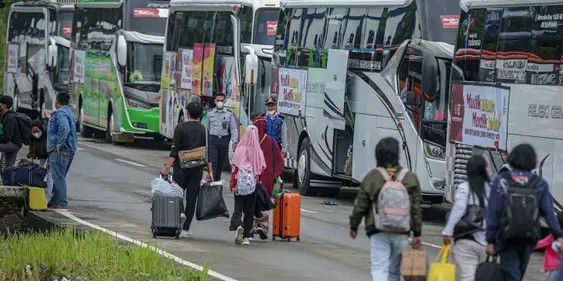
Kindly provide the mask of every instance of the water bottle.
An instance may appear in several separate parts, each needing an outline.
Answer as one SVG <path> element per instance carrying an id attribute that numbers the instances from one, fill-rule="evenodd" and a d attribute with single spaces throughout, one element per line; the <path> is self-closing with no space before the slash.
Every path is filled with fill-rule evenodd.
<path id="1" fill-rule="evenodd" d="M 280 194 L 282 190 L 281 190 L 282 188 L 281 187 L 283 183 L 282 179 L 278 177 L 274 182 L 273 194 L 274 198 L 277 198 Z"/>

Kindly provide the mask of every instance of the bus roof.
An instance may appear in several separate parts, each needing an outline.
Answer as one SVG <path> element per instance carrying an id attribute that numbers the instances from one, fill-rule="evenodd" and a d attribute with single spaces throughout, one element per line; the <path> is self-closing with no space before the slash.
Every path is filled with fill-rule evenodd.
<path id="1" fill-rule="evenodd" d="M 279 7 L 279 0 L 171 0 L 171 5 L 237 5 L 254 6 L 258 8 L 261 7 Z"/>
<path id="2" fill-rule="evenodd" d="M 563 0 L 461 0 L 460 3 L 461 8 L 466 11 L 472 8 L 491 7 L 510 7 L 527 6 L 547 4 L 548 5 L 563 4 Z"/>
<path id="3" fill-rule="evenodd" d="M 52 0 L 36 0 L 32 1 L 27 1 L 17 2 L 12 5 L 20 7 L 45 6 L 52 6 L 58 8 L 56 9 L 65 10 L 73 10 L 74 8 L 74 1 L 64 1 L 58 0 L 60 1 Z"/>
<path id="4" fill-rule="evenodd" d="M 414 1 L 412 0 L 344 0 L 346 1 L 340 0 L 281 0 L 281 6 L 286 7 L 297 7 L 301 8 L 312 7 L 358 7 L 381 6 L 405 6 Z"/>

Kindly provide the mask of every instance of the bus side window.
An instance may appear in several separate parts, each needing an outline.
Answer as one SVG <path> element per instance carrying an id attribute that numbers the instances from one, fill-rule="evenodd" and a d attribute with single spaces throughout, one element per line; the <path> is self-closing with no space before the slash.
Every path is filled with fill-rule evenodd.
<path id="1" fill-rule="evenodd" d="M 454 55 L 454 64 L 463 72 L 463 80 L 468 81 L 479 81 L 479 71 L 481 56 L 481 49 L 485 30 L 483 23 L 485 20 L 485 9 L 475 9 L 468 12 L 463 12 L 460 21 L 460 26 L 458 29 L 456 48 Z"/>
<path id="2" fill-rule="evenodd" d="M 315 68 L 321 67 L 321 54 L 325 24 L 327 9 L 320 8 L 316 9 L 310 8 L 304 16 L 303 25 L 303 32 L 300 44 L 299 59 L 298 66 L 305 66 Z"/>
<path id="3" fill-rule="evenodd" d="M 342 35 L 341 35 L 344 31 L 344 27 L 343 21 L 344 17 L 347 13 L 347 9 L 339 8 L 330 8 L 328 11 L 326 27 L 325 26 L 326 33 L 325 31 L 326 36 L 324 39 L 323 49 L 339 49 Z"/>
<path id="4" fill-rule="evenodd" d="M 558 85 L 562 79 L 561 60 L 563 53 L 563 19 L 554 15 L 563 15 L 563 5 L 557 6 L 539 6 L 535 8 L 534 14 L 535 14 L 532 33 L 531 50 L 531 54 L 528 60 L 527 75 L 527 82 L 532 84 L 547 85 Z"/>
<path id="5" fill-rule="evenodd" d="M 384 28 L 386 23 L 384 17 L 387 13 L 387 8 L 369 8 L 364 20 L 364 27 L 361 46 L 360 47 L 367 50 L 367 51 L 371 52 L 372 70 L 378 71 L 382 69 L 383 53 L 383 48 L 376 48 L 376 46 L 383 46 L 383 38 L 384 34 L 382 28 Z"/>
<path id="6" fill-rule="evenodd" d="M 393 56 L 398 47 L 406 40 L 411 39 L 415 31 L 416 21 L 415 23 L 416 15 L 416 1 L 414 1 L 407 7 L 396 8 L 388 11 L 388 13 L 384 13 L 384 17 L 386 18 L 384 28 L 385 31 L 383 41 L 383 45 L 378 47 L 383 49 L 384 51 L 383 68 Z"/>
<path id="7" fill-rule="evenodd" d="M 168 18 L 167 28 L 167 32 L 166 41 L 167 39 L 166 46 L 166 51 L 171 51 L 176 49 L 177 48 L 176 44 L 177 40 L 176 32 L 177 16 L 178 12 L 175 12 L 170 14 Z"/>
<path id="8" fill-rule="evenodd" d="M 350 8 L 345 18 L 345 26 L 342 45 L 344 49 L 350 50 L 359 49 L 362 37 L 363 30 L 363 26 L 364 18 L 367 13 L 367 9 L 359 8 Z"/>
<path id="9" fill-rule="evenodd" d="M 481 60 L 479 64 L 479 81 L 494 82 L 496 74 L 496 67 L 497 47 L 502 15 L 502 10 L 488 10 L 486 14 L 485 26 L 482 35 L 483 40 L 481 54 Z"/>
<path id="10" fill-rule="evenodd" d="M 277 29 L 277 32 L 275 44 L 275 54 L 274 59 L 278 60 L 277 63 L 279 65 L 285 66 L 285 56 L 286 58 L 285 51 L 287 50 L 289 37 L 287 32 L 289 25 L 289 21 L 291 17 L 292 9 L 281 10 L 280 12 Z"/>
<path id="11" fill-rule="evenodd" d="M 285 65 L 290 66 L 296 66 L 299 54 L 300 38 L 301 27 L 302 23 L 303 15 L 306 9 L 294 9 L 291 16 L 290 23 L 287 33 L 288 39 L 288 44 L 286 56 L 286 61 Z"/>

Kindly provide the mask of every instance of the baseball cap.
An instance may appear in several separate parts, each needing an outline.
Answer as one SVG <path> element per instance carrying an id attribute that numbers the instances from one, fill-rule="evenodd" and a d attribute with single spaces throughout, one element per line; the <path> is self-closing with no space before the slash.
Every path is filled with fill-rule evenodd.
<path id="1" fill-rule="evenodd" d="M 265 104 L 267 105 L 270 104 L 277 104 L 276 100 L 274 98 L 270 97 L 271 98 L 268 98 Z"/>

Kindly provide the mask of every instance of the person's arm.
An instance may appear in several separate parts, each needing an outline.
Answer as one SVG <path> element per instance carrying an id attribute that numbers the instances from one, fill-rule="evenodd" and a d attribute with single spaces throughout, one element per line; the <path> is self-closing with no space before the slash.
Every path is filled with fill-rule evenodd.
<path id="1" fill-rule="evenodd" d="M 541 213 L 544 217 L 550 229 L 551 234 L 553 234 L 556 239 L 563 238 L 563 234 L 560 226 L 556 217 L 551 194 L 549 192 L 548 186 L 546 181 L 542 179 L 539 183 L 540 186 L 538 186 L 542 191 L 540 197 L 540 205 Z"/>
<path id="2" fill-rule="evenodd" d="M 179 124 L 175 129 L 173 138 L 173 142 L 169 157 L 166 162 L 161 172 L 164 175 L 168 175 L 170 174 L 170 170 L 176 161 L 178 157 L 178 153 L 179 153 L 182 141 L 182 132 Z"/>
<path id="3" fill-rule="evenodd" d="M 350 234 L 352 238 L 356 238 L 358 228 L 363 218 L 366 217 L 370 209 L 371 202 L 370 195 L 367 191 L 369 185 L 374 183 L 369 179 L 370 174 L 368 174 L 364 180 L 363 180 L 357 195 L 354 202 L 354 206 L 352 214 L 349 218 L 350 220 Z"/>
<path id="4" fill-rule="evenodd" d="M 459 222 L 466 212 L 468 202 L 469 186 L 467 182 L 463 182 L 465 183 L 460 184 L 457 189 L 455 193 L 455 202 L 448 219 L 446 225 L 442 231 L 442 235 L 447 236 L 453 236 L 454 232 L 455 225 Z"/>
<path id="5" fill-rule="evenodd" d="M 411 228 L 413 235 L 413 237 L 418 238 L 421 236 L 422 226 L 422 219 L 421 192 L 420 185 L 418 179 L 415 174 L 412 174 L 415 180 L 414 181 L 415 185 L 411 188 L 409 188 L 409 192 L 411 200 Z M 414 240 L 413 243 L 414 245 Z"/>
<path id="6" fill-rule="evenodd" d="M 497 176 L 493 181 L 491 185 L 491 189 L 487 208 L 486 221 L 487 222 L 486 229 L 486 239 L 488 243 L 493 245 L 497 243 L 497 234 L 499 230 L 500 226 L 501 207 L 503 203 L 503 188 L 500 183 L 501 176 Z"/>
<path id="7" fill-rule="evenodd" d="M 19 122 L 15 117 L 11 116 L 6 116 L 4 117 L 6 121 L 4 125 L 5 140 L 8 142 L 12 142 L 13 143 L 14 138 L 16 135 L 16 131 L 18 130 L 18 126 L 17 122 Z"/>
<path id="8" fill-rule="evenodd" d="M 237 144 L 239 140 L 239 136 L 238 125 L 235 117 L 234 114 L 231 113 L 230 122 L 231 140 L 234 146 L 235 145 Z"/>
<path id="9" fill-rule="evenodd" d="M 283 153 L 287 153 L 288 143 L 288 135 L 287 137 L 288 131 L 287 126 L 285 120 L 284 120 L 282 124 L 281 129 L 282 151 Z"/>
<path id="10" fill-rule="evenodd" d="M 274 148 L 274 160 L 276 164 L 276 169 L 274 172 L 274 179 L 279 177 L 283 173 L 284 165 L 284 160 L 282 152 L 278 145 L 276 143 L 274 139 L 270 137 L 271 139 L 272 144 Z"/>
<path id="11" fill-rule="evenodd" d="M 65 117 L 60 115 L 63 113 L 59 113 L 57 117 L 56 124 L 58 129 L 57 132 L 55 146 L 56 147 L 52 148 L 54 151 L 58 151 L 65 143 L 67 139 L 70 132 L 70 126 L 67 120 Z"/>

